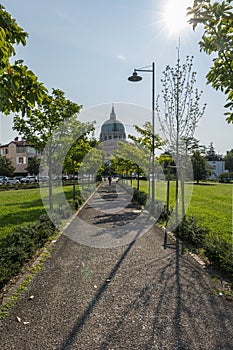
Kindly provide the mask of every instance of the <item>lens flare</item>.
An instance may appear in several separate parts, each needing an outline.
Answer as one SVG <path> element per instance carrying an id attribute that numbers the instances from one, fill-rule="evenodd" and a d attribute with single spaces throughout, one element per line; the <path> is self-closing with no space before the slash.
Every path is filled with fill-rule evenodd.
<path id="1" fill-rule="evenodd" d="M 164 7 L 163 16 L 163 21 L 165 24 L 166 28 L 169 32 L 169 34 L 176 34 L 185 29 L 188 25 L 188 18 L 186 14 L 186 11 L 187 7 L 191 5 L 192 1 L 188 0 L 168 0 L 165 5 Z"/>

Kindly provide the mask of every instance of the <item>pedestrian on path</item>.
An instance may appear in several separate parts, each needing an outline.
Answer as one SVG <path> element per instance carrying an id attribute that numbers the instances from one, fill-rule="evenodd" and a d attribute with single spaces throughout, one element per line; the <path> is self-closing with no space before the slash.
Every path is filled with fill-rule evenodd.
<path id="1" fill-rule="evenodd" d="M 109 185 L 111 185 L 112 181 L 112 180 L 111 176 L 108 177 Z"/>

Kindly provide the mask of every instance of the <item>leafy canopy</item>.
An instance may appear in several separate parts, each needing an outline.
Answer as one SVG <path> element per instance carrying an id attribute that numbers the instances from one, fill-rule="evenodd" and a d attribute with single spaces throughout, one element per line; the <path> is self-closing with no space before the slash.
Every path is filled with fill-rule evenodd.
<path id="1" fill-rule="evenodd" d="M 43 84 L 39 82 L 37 76 L 23 64 L 23 60 L 18 60 L 11 64 L 10 58 L 15 55 L 15 45 L 21 44 L 25 46 L 28 35 L 17 23 L 15 19 L 6 11 L 4 7 L 0 3 L 0 111 L 7 115 L 11 112 L 18 112 L 22 111 L 24 114 L 27 109 L 33 108 L 38 101 L 40 103 L 46 90 Z"/>
<path id="2" fill-rule="evenodd" d="M 134 127 L 138 134 L 140 134 L 140 136 L 128 135 L 130 139 L 134 141 L 135 144 L 139 145 L 144 148 L 146 148 L 152 152 L 152 143 L 153 137 L 152 139 L 153 134 L 152 130 L 152 126 L 151 122 L 145 122 L 142 128 L 136 125 L 134 125 Z M 157 133 L 154 136 L 154 145 L 155 149 L 160 149 L 163 144 L 164 146 L 164 143 Z"/>
<path id="3" fill-rule="evenodd" d="M 205 157 L 201 155 L 199 151 L 197 149 L 195 152 L 194 150 L 192 157 L 191 155 L 191 159 L 193 167 L 193 177 L 199 184 L 199 181 L 203 180 L 207 180 L 209 176 L 210 176 L 212 172 L 210 167 Z"/>
<path id="4" fill-rule="evenodd" d="M 0 155 L 0 175 L 3 176 L 12 176 L 15 170 L 15 168 L 12 163 L 11 160 L 5 157 Z"/>
<path id="5" fill-rule="evenodd" d="M 225 114 L 229 123 L 233 123 L 233 13 L 232 0 L 214 2 L 210 0 L 194 0 L 193 7 L 187 9 L 187 14 L 191 16 L 190 22 L 193 26 L 194 31 L 198 24 L 200 24 L 204 26 L 204 32 L 199 43 L 200 49 L 209 55 L 214 55 L 213 64 L 206 77 L 207 79 L 207 83 L 211 84 L 214 89 L 222 91 L 226 96 L 227 102 L 224 107 L 230 109 Z"/>
<path id="6" fill-rule="evenodd" d="M 29 173 L 31 175 L 37 175 L 39 174 L 40 166 L 40 159 L 36 157 L 33 157 L 28 159 L 28 165 L 26 169 Z"/>
<path id="7" fill-rule="evenodd" d="M 65 93 L 58 89 L 53 89 L 51 94 L 46 94 L 43 99 L 41 105 L 36 107 L 29 111 L 25 115 L 17 114 L 14 118 L 14 129 L 24 136 L 28 143 L 34 145 L 35 149 L 42 152 L 50 137 L 56 136 L 56 130 L 60 129 L 59 130 L 61 134 L 64 128 L 58 128 L 65 120 L 70 118 L 80 111 L 81 106 L 65 98 Z M 66 135 L 68 132 L 66 129 Z"/>
<path id="8" fill-rule="evenodd" d="M 229 172 L 233 172 L 233 149 L 230 150 L 232 151 L 228 151 L 227 154 L 224 159 L 225 159 L 225 167 L 228 171 L 229 169 Z"/>

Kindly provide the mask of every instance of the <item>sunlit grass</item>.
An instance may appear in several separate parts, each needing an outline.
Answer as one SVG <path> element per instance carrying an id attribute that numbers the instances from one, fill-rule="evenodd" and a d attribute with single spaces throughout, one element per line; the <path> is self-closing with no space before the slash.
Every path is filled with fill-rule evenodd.
<path id="1" fill-rule="evenodd" d="M 0 192 L 0 237 L 5 236 L 13 231 L 17 226 L 24 225 L 31 223 L 36 222 L 40 216 L 46 212 L 46 210 L 41 199 L 40 188 L 34 188 L 32 189 L 12 190 Z M 72 198 L 72 186 L 65 186 L 64 191 L 68 200 Z M 55 199 L 56 197 L 59 204 L 59 197 L 62 193 L 63 189 L 62 187 L 60 188 L 55 188 Z"/>
<path id="2" fill-rule="evenodd" d="M 227 240 L 232 240 L 232 233 L 233 229 L 232 224 L 232 211 L 233 189 L 233 184 L 226 184 L 211 182 L 206 182 L 199 185 L 194 184 L 191 189 L 191 184 L 186 184 L 186 190 L 189 190 L 191 195 L 191 199 L 187 206 L 186 211 L 187 216 L 191 216 L 194 215 L 200 224 L 208 228 L 211 232 L 223 235 L 227 237 Z M 161 200 L 165 205 L 166 201 L 167 182 L 160 182 L 156 183 L 155 192 L 155 198 Z M 170 196 L 169 207 L 173 208 L 175 204 L 175 181 L 170 181 Z M 146 181 L 140 181 L 140 190 L 148 193 L 148 185 Z M 136 180 L 133 180 L 133 187 L 137 186 Z"/>
<path id="3" fill-rule="evenodd" d="M 4 236 L 8 234 L 13 231 L 16 226 L 37 221 L 41 214 L 46 213 L 40 196 L 39 188 L 35 188 L 33 189 L 13 190 L 0 192 L 0 218 L 1 224 L 0 233 L 0 237 Z"/>

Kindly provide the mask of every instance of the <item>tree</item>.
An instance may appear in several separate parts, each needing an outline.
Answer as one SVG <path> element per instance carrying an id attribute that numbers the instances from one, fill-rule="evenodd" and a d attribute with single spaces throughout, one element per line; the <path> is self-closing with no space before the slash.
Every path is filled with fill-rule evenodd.
<path id="1" fill-rule="evenodd" d="M 76 198 L 75 179 L 75 175 L 78 175 L 80 169 L 82 165 L 83 159 L 87 156 L 89 152 L 92 152 L 92 158 L 89 165 L 92 164 L 92 166 L 97 163 L 99 167 L 102 163 L 98 156 L 99 154 L 95 152 L 93 147 L 97 144 L 96 140 L 87 138 L 89 133 L 94 130 L 94 126 L 90 124 L 90 128 L 85 131 L 85 134 L 83 134 L 74 142 L 66 156 L 63 165 L 63 171 L 69 174 L 73 174 L 73 200 L 77 199 Z M 87 169 L 87 166 L 82 168 L 82 170 Z M 87 159 L 84 160 L 87 162 Z"/>
<path id="2" fill-rule="evenodd" d="M 225 161 L 225 169 L 229 170 L 229 172 L 233 172 L 233 149 L 230 150 L 232 151 L 228 151 L 227 154 L 224 159 Z"/>
<path id="3" fill-rule="evenodd" d="M 83 160 L 82 161 L 80 169 L 82 170 L 82 173 L 85 173 L 89 175 L 95 175 L 95 178 L 98 173 L 99 173 L 100 169 L 102 169 L 102 165 L 104 164 L 105 154 L 101 147 L 92 147 L 94 148 L 89 148 L 89 150 L 87 151 L 85 156 Z"/>
<path id="4" fill-rule="evenodd" d="M 215 54 L 212 60 L 213 64 L 206 77 L 208 84 L 211 84 L 214 89 L 222 91 L 226 95 L 226 99 L 228 102 L 224 107 L 230 110 L 224 113 L 226 114 L 228 123 L 233 123 L 233 68 L 232 64 L 233 60 L 233 9 L 231 0 L 223 1 L 199 0 L 194 0 L 193 7 L 187 9 L 187 14 L 192 16 L 189 21 L 193 26 L 194 31 L 198 24 L 204 25 L 204 31 L 200 43 L 199 41 L 200 50 L 205 52 L 206 54 L 211 55 Z"/>
<path id="5" fill-rule="evenodd" d="M 11 160 L 5 157 L 0 155 L 0 175 L 3 176 L 12 176 L 15 170 L 15 167 L 13 165 Z"/>
<path id="6" fill-rule="evenodd" d="M 212 141 L 207 149 L 206 154 L 207 159 L 210 161 L 214 161 L 219 160 L 219 157 L 221 157 L 217 155 L 215 151 L 215 149 L 213 143 Z"/>
<path id="7" fill-rule="evenodd" d="M 212 172 L 207 160 L 206 159 L 205 157 L 201 155 L 199 151 L 194 151 L 193 155 L 191 157 L 192 164 L 193 166 L 193 171 L 194 179 L 199 185 L 199 181 L 203 180 L 207 180 L 209 176 L 210 176 Z"/>
<path id="8" fill-rule="evenodd" d="M 188 168 L 188 160 L 185 140 L 192 138 L 199 120 L 203 115 L 205 110 L 206 104 L 200 109 L 200 100 L 202 92 L 199 92 L 197 88 L 195 88 L 196 80 L 196 72 L 192 72 L 193 61 L 193 57 L 187 56 L 186 61 L 182 66 L 180 62 L 179 49 L 178 50 L 178 55 L 175 67 L 167 66 L 163 74 L 162 84 L 163 102 L 163 109 L 162 113 L 159 104 L 159 96 L 157 102 L 156 109 L 158 113 L 160 124 L 166 141 L 168 146 L 172 151 L 172 157 L 176 164 L 176 203 L 175 211 L 176 219 L 176 224 L 178 224 L 179 178 L 181 183 L 182 203 L 182 216 L 183 218 L 185 213 L 184 198 L 184 189 L 185 169 Z"/>
<path id="9" fill-rule="evenodd" d="M 40 159 L 37 157 L 33 157 L 28 159 L 28 165 L 26 169 L 29 173 L 31 175 L 37 175 L 39 174 L 40 164 Z"/>
<path id="10" fill-rule="evenodd" d="M 185 147 L 185 151 L 188 155 L 192 155 L 193 151 L 197 150 L 202 154 L 200 155 L 205 155 L 206 153 L 206 146 L 204 145 L 199 145 L 200 141 L 193 137 L 189 137 L 187 138 L 183 138 L 182 140 L 184 143 Z"/>
<path id="11" fill-rule="evenodd" d="M 148 170 L 148 175 L 150 174 L 151 166 L 150 158 L 151 158 L 153 147 L 152 148 L 152 143 L 153 137 L 152 139 L 153 134 L 151 122 L 147 122 L 141 127 L 134 125 L 135 130 L 142 136 L 140 136 L 128 135 L 129 138 L 134 141 L 135 144 L 146 151 L 147 155 Z M 165 142 L 160 138 L 158 134 L 154 134 L 154 149 L 161 149 Z M 148 195 L 150 198 L 150 176 L 148 176 L 149 181 L 148 182 Z M 155 163 L 159 160 L 155 158 Z"/>
<path id="12" fill-rule="evenodd" d="M 17 23 L 0 3 L 0 111 L 8 115 L 11 111 L 16 112 L 23 111 L 24 114 L 28 108 L 29 109 L 35 106 L 36 102 L 41 102 L 41 101 L 46 90 L 42 83 L 39 82 L 37 76 L 23 64 L 23 60 L 18 60 L 11 64 L 9 59 L 15 54 L 15 50 L 14 46 L 19 44 L 26 45 L 26 39 L 28 35 Z"/>
<path id="13" fill-rule="evenodd" d="M 65 173 L 72 174 L 76 173 L 77 174 L 84 158 L 88 152 L 92 150 L 91 144 L 88 138 L 87 134 L 83 135 L 81 135 L 73 144 L 66 156 L 63 165 L 63 170 Z"/>
<path id="14" fill-rule="evenodd" d="M 122 170 L 125 169 L 130 173 L 134 172 L 137 173 L 137 189 L 139 189 L 139 175 L 142 174 L 147 174 L 148 165 L 149 161 L 148 155 L 149 151 L 147 149 L 139 147 L 139 145 L 130 143 L 122 142 L 118 141 L 118 148 L 117 150 L 113 152 L 113 157 L 119 158 L 120 162 L 118 163 L 118 167 L 122 165 Z M 119 167 L 118 170 L 120 170 Z"/>
<path id="15" fill-rule="evenodd" d="M 142 128 L 136 125 L 134 125 L 135 130 L 142 136 L 139 136 L 129 135 L 127 136 L 135 142 L 135 143 L 140 145 L 144 148 L 148 149 L 151 153 L 152 151 L 152 127 L 151 122 L 145 122 Z M 155 136 L 154 134 L 155 148 L 156 149 L 160 149 L 161 147 L 164 143 L 157 133 Z"/>
<path id="16" fill-rule="evenodd" d="M 69 138 L 73 136 L 73 131 L 84 125 L 76 119 L 76 115 L 80 110 L 81 107 L 75 103 L 65 98 L 64 92 L 58 89 L 53 89 L 51 95 L 47 94 L 44 97 L 41 105 L 29 111 L 28 110 L 26 115 L 21 114 L 15 116 L 14 121 L 14 129 L 18 131 L 26 139 L 29 144 L 33 144 L 36 150 L 43 153 L 43 160 L 45 161 L 48 168 L 49 184 L 49 201 L 50 211 L 53 212 L 52 175 L 59 171 L 61 166 L 59 160 L 66 156 L 63 153 L 68 151 L 66 147 L 69 143 Z"/>

